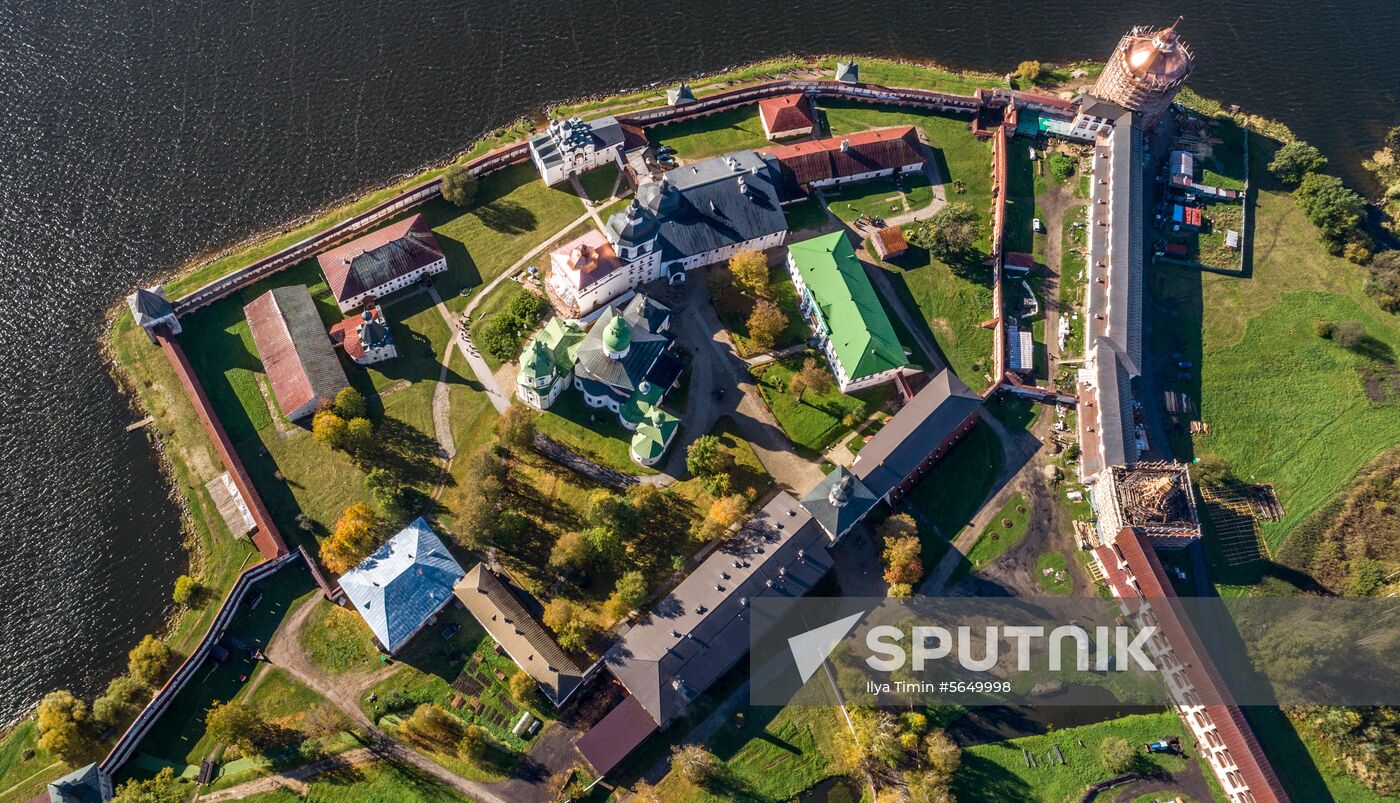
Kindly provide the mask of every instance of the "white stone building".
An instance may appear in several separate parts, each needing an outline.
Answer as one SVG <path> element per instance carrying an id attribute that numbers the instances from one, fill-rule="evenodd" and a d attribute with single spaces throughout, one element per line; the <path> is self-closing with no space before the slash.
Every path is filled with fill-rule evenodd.
<path id="1" fill-rule="evenodd" d="M 551 122 L 546 131 L 531 138 L 529 144 L 532 161 L 546 184 L 555 185 L 577 175 L 610 163 L 623 166 L 624 130 L 615 117 L 609 116 L 590 121 L 584 121 L 577 117 Z"/>
<path id="2" fill-rule="evenodd" d="M 447 260 L 425 219 L 420 215 L 414 215 L 318 255 L 318 262 L 341 311 L 348 312 L 367 302 L 372 303 L 431 276 L 447 270 Z"/>

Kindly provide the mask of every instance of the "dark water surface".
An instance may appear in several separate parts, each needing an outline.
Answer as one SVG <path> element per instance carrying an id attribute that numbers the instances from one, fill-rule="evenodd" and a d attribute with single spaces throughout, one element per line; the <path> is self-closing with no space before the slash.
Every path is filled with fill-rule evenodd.
<path id="1" fill-rule="evenodd" d="M 1283 120 L 1324 149 L 1352 180 L 1388 125 L 1400 120 L 1399 3 L 1356 0 L 1206 3 L 944 2 L 821 0 L 775 4 L 729 0 L 677 3 L 583 0 L 535 2 L 187 1 L 10 0 L 0 4 L 0 366 L 0 619 L 0 723 L 11 718 L 49 689 L 66 686 L 91 695 L 115 670 L 139 635 L 160 626 L 173 579 L 186 568 L 176 518 L 144 435 L 122 431 L 132 418 L 97 355 L 105 310 L 133 284 L 152 279 L 185 260 L 456 152 L 482 132 L 554 100 L 664 81 L 767 56 L 791 53 L 866 52 L 1002 71 L 1025 57 L 1053 61 L 1103 57 L 1129 25 L 1187 15 L 1184 31 L 1199 56 L 1195 88 Z"/>

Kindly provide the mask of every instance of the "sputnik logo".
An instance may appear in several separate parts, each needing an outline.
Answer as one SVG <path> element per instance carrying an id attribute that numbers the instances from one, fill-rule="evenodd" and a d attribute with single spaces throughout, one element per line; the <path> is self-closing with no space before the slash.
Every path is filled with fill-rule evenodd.
<path id="1" fill-rule="evenodd" d="M 854 614 L 807 631 L 788 639 L 790 649 L 803 682 L 808 681 L 839 643 L 865 614 L 863 612 Z"/>

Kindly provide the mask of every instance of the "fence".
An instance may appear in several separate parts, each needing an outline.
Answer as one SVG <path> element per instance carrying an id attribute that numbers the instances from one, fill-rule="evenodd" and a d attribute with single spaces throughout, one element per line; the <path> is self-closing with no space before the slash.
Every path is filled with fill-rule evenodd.
<path id="1" fill-rule="evenodd" d="M 218 644 L 250 587 L 300 556 L 294 552 L 250 568 L 241 574 L 225 599 L 217 616 L 199 644 L 141 712 L 99 765 L 101 770 L 109 775 L 114 775 L 132 755 L 144 737 L 169 707 L 172 701 L 189 682 L 208 656 L 213 647 Z"/>

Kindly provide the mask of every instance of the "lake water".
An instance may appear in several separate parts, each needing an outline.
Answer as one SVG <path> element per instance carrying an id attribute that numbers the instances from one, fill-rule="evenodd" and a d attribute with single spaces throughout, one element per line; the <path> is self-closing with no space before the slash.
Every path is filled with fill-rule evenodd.
<path id="1" fill-rule="evenodd" d="M 1051 62 L 1104 57 L 1128 26 L 1189 15 L 1182 29 L 1199 56 L 1195 88 L 1283 120 L 1324 149 L 1351 180 L 1387 126 L 1400 121 L 1400 60 L 1393 56 L 1400 4 L 1339 0 L 1331 2 L 1060 3 L 812 0 L 771 5 L 733 0 L 687 3 L 580 0 L 499 4 L 476 0 L 418 3 L 353 0 L 174 2 L 167 0 L 11 0 L 0 5 L 0 362 L 8 371 L 0 390 L 0 723 L 9 720 L 55 686 L 92 694 L 121 665 L 131 644 L 163 621 L 172 580 L 186 568 L 176 518 L 144 434 L 122 431 L 135 418 L 117 394 L 98 353 L 106 310 L 134 284 L 152 280 L 188 259 L 453 154 L 482 132 L 558 99 L 673 80 L 763 57 L 793 53 L 864 52 L 1002 71 L 1029 57 Z"/>

